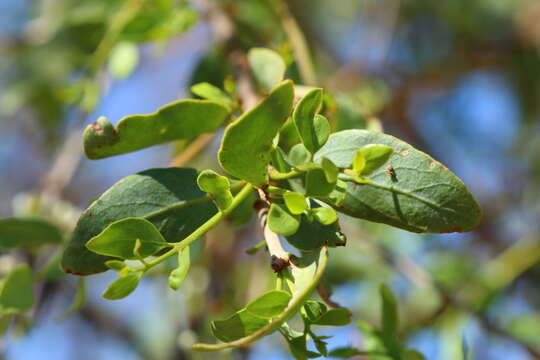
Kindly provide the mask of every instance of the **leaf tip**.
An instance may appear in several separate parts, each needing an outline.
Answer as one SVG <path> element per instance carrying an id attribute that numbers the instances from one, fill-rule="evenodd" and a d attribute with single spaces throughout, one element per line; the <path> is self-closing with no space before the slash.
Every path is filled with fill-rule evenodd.
<path id="1" fill-rule="evenodd" d="M 93 123 L 87 126 L 83 133 L 84 143 L 84 149 L 85 153 L 89 159 L 98 159 L 102 157 L 95 151 L 104 146 L 110 146 L 117 142 L 118 139 L 116 130 L 110 121 L 105 116 L 101 116 Z"/>

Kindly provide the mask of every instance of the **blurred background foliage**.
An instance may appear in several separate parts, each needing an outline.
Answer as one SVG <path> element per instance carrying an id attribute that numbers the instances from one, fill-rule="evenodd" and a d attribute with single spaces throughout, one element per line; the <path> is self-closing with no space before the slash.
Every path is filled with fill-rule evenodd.
<path id="1" fill-rule="evenodd" d="M 430 359 L 540 359 L 540 49 L 540 2 L 536 0 L 246 0 L 123 0 L 0 0 L 0 216 L 38 216 L 58 226 L 68 236 L 82 208 L 121 177 L 147 168 L 182 164 L 199 168 L 217 168 L 215 153 L 220 138 L 208 137 L 92 162 L 81 154 L 81 129 L 101 114 L 115 122 L 125 115 L 152 112 L 163 104 L 189 95 L 189 85 L 203 80 L 231 90 L 249 48 L 259 45 L 277 50 L 288 62 L 288 76 L 301 84 L 323 86 L 328 95 L 324 105 L 335 129 L 360 128 L 383 129 L 439 159 L 463 179 L 480 201 L 485 213 L 481 227 L 468 234 L 420 235 L 349 218 L 342 218 L 343 230 L 348 236 L 347 247 L 334 250 L 321 293 L 354 311 L 354 319 L 379 324 L 378 285 L 386 281 L 398 296 L 402 319 L 400 338 Z M 196 340 L 209 340 L 209 320 L 228 315 L 264 290 L 272 278 L 265 252 L 250 257 L 244 251 L 262 240 L 255 219 L 238 228 L 233 222 L 222 224 L 207 236 L 183 288 L 178 293 L 168 290 L 165 275 L 145 279 L 134 294 L 122 301 L 108 302 L 99 295 L 113 275 L 106 273 L 86 280 L 87 302 L 78 312 L 65 317 L 79 286 L 75 277 L 61 274 L 57 266 L 58 249 L 45 247 L 37 251 L 3 251 L 0 257 L 0 274 L 5 274 L 23 260 L 43 277 L 37 289 L 37 307 L 27 314 L 1 320 L 9 329 L 0 340 L 3 359 L 203 359 L 207 358 L 284 359 L 289 356 L 279 335 L 270 336 L 249 349 L 216 354 L 192 353 L 188 347 Z M 328 332 L 330 348 L 351 345 L 362 348 L 367 339 L 352 325 Z"/>

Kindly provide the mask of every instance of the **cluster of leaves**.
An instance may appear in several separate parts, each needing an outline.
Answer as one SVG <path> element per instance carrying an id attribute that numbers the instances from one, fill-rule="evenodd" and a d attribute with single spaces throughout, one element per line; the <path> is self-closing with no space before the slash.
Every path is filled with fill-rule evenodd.
<path id="1" fill-rule="evenodd" d="M 256 210 L 252 206 L 257 195 L 268 209 L 267 227 L 271 233 L 280 235 L 301 253 L 299 257 L 275 250 L 279 238 L 266 239 L 271 258 L 279 260 L 276 288 L 265 293 L 225 320 L 213 321 L 212 331 L 221 344 L 195 344 L 194 349 L 213 350 L 243 346 L 277 330 L 283 335 L 296 359 L 305 359 L 328 354 L 324 336 L 315 335 L 311 326 L 325 325 L 340 326 L 350 322 L 351 314 L 346 308 L 331 308 L 309 298 L 326 268 L 329 248 L 345 245 L 345 237 L 341 232 L 336 211 L 358 218 L 383 223 L 414 232 L 432 232 L 436 233 L 469 231 L 478 224 L 481 211 L 476 201 L 463 183 L 442 164 L 404 142 L 383 133 L 364 130 L 350 130 L 332 133 L 332 123 L 325 115 L 325 96 L 322 89 L 295 85 L 291 80 L 284 80 L 286 65 L 279 55 L 267 49 L 252 49 L 247 56 L 255 84 L 261 97 L 260 103 L 244 112 L 234 87 L 223 90 L 208 83 L 195 84 L 192 89 L 202 100 L 180 100 L 164 106 L 153 114 L 128 116 L 114 126 L 103 116 L 84 130 L 84 150 L 89 159 L 101 159 L 180 139 L 190 139 L 226 126 L 217 157 L 228 178 L 211 170 L 198 171 L 188 168 L 150 169 L 122 179 L 99 197 L 83 212 L 62 257 L 64 271 L 77 275 L 89 275 L 113 269 L 119 276 L 104 292 L 103 297 L 112 300 L 122 299 L 135 290 L 142 277 L 151 269 L 176 256 L 179 264 L 169 275 L 169 285 L 174 290 L 180 289 L 192 261 L 191 246 L 223 219 L 241 211 L 248 213 L 247 221 Z M 387 290 L 382 290 L 385 306 L 383 332 L 372 330 L 369 335 L 379 339 L 376 351 L 395 359 L 414 359 L 397 342 L 397 326 L 395 304 Z M 21 268 L 7 277 L 0 298 L 9 307 L 10 277 L 28 278 L 28 269 Z M 304 324 L 304 332 L 293 330 L 286 322 L 296 314 L 300 314 Z M 0 241 L 9 244 L 11 240 L 6 225 L 0 224 Z M 307 350 L 307 339 L 313 339 L 317 352 Z"/>
<path id="2" fill-rule="evenodd" d="M 6 116 L 12 115 L 24 107 L 38 114 L 37 120 L 51 135 L 54 128 L 63 117 L 66 105 L 72 105 L 84 112 L 93 111 L 99 99 L 101 85 L 99 73 L 105 68 L 115 79 L 122 79 L 130 75 L 139 63 L 139 44 L 150 41 L 163 42 L 186 31 L 197 22 L 198 13 L 184 1 L 162 0 L 158 1 L 66 0 L 61 5 L 33 4 L 35 16 L 22 34 L 2 44 L 2 49 L 12 60 L 1 63 L 3 73 L 8 74 L 3 92 L 0 96 L 1 113 Z M 39 59 L 48 58 L 46 66 Z"/>

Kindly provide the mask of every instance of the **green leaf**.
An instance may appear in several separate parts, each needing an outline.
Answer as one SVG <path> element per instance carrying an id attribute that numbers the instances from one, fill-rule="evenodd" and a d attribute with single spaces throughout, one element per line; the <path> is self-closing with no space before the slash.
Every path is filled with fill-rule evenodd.
<path id="1" fill-rule="evenodd" d="M 255 316 L 245 309 L 243 309 L 226 319 L 212 321 L 211 326 L 212 332 L 217 339 L 225 342 L 229 342 L 237 340 L 250 335 L 268 324 L 269 320 Z"/>
<path id="2" fill-rule="evenodd" d="M 184 281 L 190 268 L 191 260 L 190 252 L 190 248 L 191 247 L 187 246 L 179 252 L 178 257 L 178 266 L 176 269 L 172 270 L 169 276 L 168 281 L 169 286 L 174 290 L 178 290 Z"/>
<path id="3" fill-rule="evenodd" d="M 414 232 L 425 232 L 440 233 L 469 231 L 477 226 L 481 218 L 481 210 L 478 204 L 463 182 L 444 166 L 426 154 L 415 149 L 411 145 L 385 134 L 361 130 L 348 130 L 331 135 L 327 143 L 315 155 L 315 161 L 320 162 L 325 156 L 341 168 L 349 167 L 357 150 L 368 144 L 381 144 L 389 146 L 394 149 L 388 162 L 393 168 L 392 173 L 381 167 L 369 176 L 369 183 L 357 184 L 350 179 L 345 199 L 339 207 L 335 205 L 337 210 L 354 217 L 387 224 Z"/>
<path id="4" fill-rule="evenodd" d="M 355 348 L 347 347 L 340 347 L 342 348 L 337 348 L 329 352 L 328 356 L 330 357 L 341 358 L 349 358 L 361 355 L 365 355 L 365 352 L 363 352 Z"/>
<path id="5" fill-rule="evenodd" d="M 222 168 L 230 174 L 260 187 L 266 183 L 267 173 L 267 167 L 270 161 L 270 154 L 272 147 L 272 142 L 291 110 L 293 98 L 293 86 L 291 81 L 285 81 L 278 86 L 264 99 L 256 106 L 242 115 L 239 119 L 229 125 L 224 134 L 218 156 Z"/>
<path id="6" fill-rule="evenodd" d="M 307 359 L 320 357 L 320 354 L 311 351 L 307 349 L 307 337 L 305 333 L 301 333 L 294 330 L 289 327 L 288 324 L 284 323 L 279 330 L 287 342 L 292 355 L 293 355 L 296 360 L 307 360 Z"/>
<path id="7" fill-rule="evenodd" d="M 287 242 L 300 250 L 309 251 L 317 249 L 326 244 L 330 246 L 335 246 L 335 245 L 343 242 L 343 240 L 340 236 L 339 227 L 337 221 L 330 225 L 324 225 L 317 221 L 309 221 L 306 216 L 302 214 L 300 225 L 297 231 L 293 234 L 286 237 Z"/>
<path id="8" fill-rule="evenodd" d="M 304 195 L 296 192 L 288 191 L 283 196 L 286 205 L 290 212 L 295 215 L 299 215 L 303 213 L 308 207 L 306 199 Z"/>
<path id="9" fill-rule="evenodd" d="M 334 189 L 327 197 L 328 201 L 333 205 L 337 207 L 339 207 L 343 202 L 346 196 L 349 183 L 338 179 L 336 183 L 336 185 Z"/>
<path id="10" fill-rule="evenodd" d="M 69 310 L 59 317 L 60 320 L 71 316 L 79 311 L 84 305 L 86 301 L 86 296 L 87 292 L 86 289 L 85 278 L 81 277 L 78 280 L 77 290 L 74 297 L 73 301 Z"/>
<path id="11" fill-rule="evenodd" d="M 350 323 L 352 316 L 351 312 L 345 308 L 338 308 L 334 309 L 330 309 L 322 315 L 315 321 L 312 323 L 316 325 L 335 326 L 344 326 Z"/>
<path id="12" fill-rule="evenodd" d="M 329 225 L 337 221 L 338 217 L 333 208 L 327 207 L 318 207 L 320 208 L 316 208 L 312 209 L 312 212 L 316 220 L 320 222 L 321 224 L 325 225 Z"/>
<path id="13" fill-rule="evenodd" d="M 152 146 L 182 139 L 191 139 L 201 134 L 215 131 L 225 122 L 229 114 L 228 108 L 221 104 L 205 100 L 178 100 L 162 107 L 155 113 L 147 115 L 133 115 L 122 118 L 115 127 L 104 117 L 99 117 L 95 123 L 88 125 L 84 132 L 84 149 L 88 159 L 99 159 L 131 152 Z"/>
<path id="14" fill-rule="evenodd" d="M 327 312 L 327 308 L 325 304 L 321 302 L 318 301 L 308 300 L 304 306 L 304 310 L 305 312 L 306 318 L 309 322 L 313 322 L 320 318 L 323 314 Z"/>
<path id="15" fill-rule="evenodd" d="M 313 339 L 314 344 L 316 348 L 322 356 L 327 357 L 328 355 L 327 344 L 328 343 L 322 340 L 329 338 L 331 337 L 326 336 L 316 336 L 315 334 L 311 334 Z"/>
<path id="16" fill-rule="evenodd" d="M 254 204 L 257 199 L 254 190 L 235 208 L 231 211 L 227 217 L 227 220 L 232 224 L 236 226 L 241 226 L 249 222 L 253 216 L 255 212 L 254 208 Z"/>
<path id="17" fill-rule="evenodd" d="M 314 118 L 314 130 L 317 150 L 324 145 L 327 141 L 331 132 L 329 121 L 321 114 L 317 114 Z"/>
<path id="18" fill-rule="evenodd" d="M 322 158 L 321 163 L 323 169 L 326 177 L 327 182 L 331 183 L 335 183 L 338 179 L 339 172 L 339 168 L 330 160 L 327 158 Z"/>
<path id="19" fill-rule="evenodd" d="M 120 271 L 124 269 L 127 265 L 122 261 L 118 260 L 109 260 L 105 262 L 105 264 L 108 268 L 116 271 Z"/>
<path id="20" fill-rule="evenodd" d="M 399 325 L 399 315 L 397 302 L 394 296 L 389 288 L 385 284 L 381 284 L 379 290 L 381 298 L 382 306 L 382 330 L 385 335 L 392 338 L 396 338 Z"/>
<path id="21" fill-rule="evenodd" d="M 278 171 L 284 173 L 291 171 L 292 168 L 289 164 L 288 156 L 285 153 L 280 147 L 276 147 L 272 149 L 271 154 L 271 162 L 274 168 Z"/>
<path id="22" fill-rule="evenodd" d="M 25 248 L 30 248 L 49 243 L 62 243 L 62 235 L 57 227 L 43 220 L 30 218 L 8 218 L 0 220 L 0 249 Z"/>
<path id="23" fill-rule="evenodd" d="M 233 198 L 232 194 L 230 190 L 230 184 L 229 179 L 225 177 L 218 174 L 212 170 L 204 170 L 198 175 L 197 182 L 200 189 L 210 194 L 210 196 L 215 203 L 219 210 L 222 211 L 226 209 L 231 205 Z"/>
<path id="24" fill-rule="evenodd" d="M 295 258 L 291 265 L 292 281 L 288 279 L 288 284 L 293 290 L 293 296 L 290 303 L 284 311 L 270 321 L 250 315 L 245 309 L 230 317 L 234 320 L 221 322 L 218 327 L 213 324 L 212 328 L 219 328 L 219 334 L 218 338 L 223 341 L 230 341 L 239 340 L 232 343 L 222 344 L 197 344 L 193 345 L 193 349 L 198 350 L 218 350 L 226 348 L 241 346 L 245 346 L 277 330 L 301 308 L 313 291 L 325 270 L 328 258 L 326 248 L 321 248 L 319 252 L 313 252 L 304 254 L 301 258 Z M 228 337 L 228 331 L 232 331 L 235 336 Z M 248 321 L 242 321 L 241 317 L 248 317 Z"/>
<path id="25" fill-rule="evenodd" d="M 130 273 L 125 276 L 120 277 L 110 284 L 107 289 L 103 292 L 102 296 L 109 300 L 117 300 L 126 297 L 134 291 L 138 285 L 140 280 L 142 276 L 142 272 L 133 272 L 135 273 Z"/>
<path id="26" fill-rule="evenodd" d="M 361 320 L 356 323 L 362 334 L 365 345 L 366 353 L 380 354 L 382 359 L 401 359 L 404 348 L 395 338 L 384 336 L 384 334 L 369 323 Z"/>
<path id="27" fill-rule="evenodd" d="M 164 248 L 167 244 L 164 238 L 154 225 L 149 221 L 143 218 L 138 218 L 130 217 L 112 223 L 108 226 L 99 234 L 91 239 L 86 243 L 86 247 L 93 252 L 97 254 L 132 260 L 140 258 L 144 258 L 152 255 Z M 135 250 L 137 239 L 141 246 L 136 250 L 139 255 L 135 255 Z"/>
<path id="28" fill-rule="evenodd" d="M 93 253 L 85 247 L 86 242 L 103 231 L 111 223 L 129 217 L 140 217 L 150 221 L 155 225 L 167 242 L 177 242 L 189 235 L 207 220 L 216 213 L 216 209 L 210 198 L 198 188 L 196 181 L 198 174 L 196 170 L 185 168 L 167 168 L 163 169 L 153 169 L 129 176 L 119 181 L 90 205 L 82 214 L 78 222 L 71 239 L 63 255 L 62 264 L 65 271 L 79 275 L 87 275 L 104 271 L 108 269 L 104 262 L 112 258 Z"/>
<path id="29" fill-rule="evenodd" d="M 262 318 L 266 318 L 270 319 L 278 315 L 286 308 L 288 304 L 291 299 L 291 295 L 287 292 L 279 290 L 273 290 L 263 294 L 251 302 L 245 307 L 247 311 L 254 315 Z"/>
<path id="30" fill-rule="evenodd" d="M 408 349 L 402 352 L 402 359 L 405 360 L 425 360 L 425 357 L 419 352 L 413 349 Z"/>
<path id="31" fill-rule="evenodd" d="M 256 81 L 264 92 L 269 92 L 274 87 L 282 81 L 286 70 L 286 66 L 280 55 L 270 49 L 262 48 L 251 48 L 247 55 L 250 66 Z"/>
<path id="32" fill-rule="evenodd" d="M 112 76 L 118 79 L 123 79 L 129 76 L 133 72 L 137 65 L 139 61 L 139 51 L 136 45 L 130 42 L 121 41 L 112 49 L 109 61 L 109 71 L 111 72 Z"/>
<path id="33" fill-rule="evenodd" d="M 293 113 L 293 119 L 299 135 L 304 145 L 309 152 L 314 153 L 325 143 L 328 138 L 330 129 L 328 122 L 322 115 L 315 120 L 315 116 L 322 104 L 323 94 L 323 89 L 317 88 L 308 92 L 298 103 Z"/>
<path id="34" fill-rule="evenodd" d="M 309 152 L 303 144 L 298 144 L 294 146 L 293 146 L 290 151 L 289 156 L 290 163 L 295 166 L 298 166 L 306 163 L 310 161 L 311 156 Z"/>
<path id="35" fill-rule="evenodd" d="M 355 176 L 360 176 L 364 170 L 364 169 L 366 165 L 366 160 L 364 154 L 360 148 L 356 152 L 352 162 L 352 170 Z"/>
<path id="36" fill-rule="evenodd" d="M 22 312 L 29 310 L 34 306 L 33 287 L 33 278 L 31 270 L 28 265 L 23 264 L 11 271 L 3 280 L 3 285 L 0 290 L 0 314 L 3 315 Z"/>
<path id="37" fill-rule="evenodd" d="M 191 92 L 196 95 L 202 98 L 224 104 L 228 106 L 232 106 L 232 101 L 228 94 L 223 91 L 217 87 L 207 82 L 201 82 L 191 86 Z"/>
<path id="38" fill-rule="evenodd" d="M 365 165 L 360 173 L 363 176 L 367 176 L 371 174 L 385 164 L 393 153 L 393 148 L 389 146 L 378 144 L 369 144 L 363 147 L 359 150 L 363 155 L 364 160 L 365 158 Z"/>
<path id="39" fill-rule="evenodd" d="M 268 225 L 271 231 L 275 233 L 287 236 L 294 234 L 298 229 L 300 225 L 300 217 L 291 213 L 285 205 L 273 203 L 270 208 L 268 215 Z"/>
<path id="40" fill-rule="evenodd" d="M 306 173 L 305 178 L 305 187 L 307 196 L 324 197 L 330 194 L 334 190 L 336 183 L 328 182 L 326 177 L 325 172 L 321 167 L 316 167 L 311 169 Z"/>

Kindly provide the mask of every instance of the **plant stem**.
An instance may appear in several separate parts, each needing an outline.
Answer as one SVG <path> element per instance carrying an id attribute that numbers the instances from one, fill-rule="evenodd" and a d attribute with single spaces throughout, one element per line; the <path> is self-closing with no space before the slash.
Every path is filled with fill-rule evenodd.
<path id="1" fill-rule="evenodd" d="M 186 247 L 197 240 L 216 225 L 226 216 L 231 212 L 249 195 L 253 188 L 252 184 L 245 184 L 242 189 L 234 198 L 231 204 L 228 208 L 218 212 L 198 228 L 192 233 L 175 245 L 172 249 L 152 260 L 147 262 L 147 268 L 139 268 L 138 271 L 145 271 L 164 261 L 170 257 L 176 254 Z"/>
<path id="2" fill-rule="evenodd" d="M 327 264 L 327 250 L 324 246 L 320 252 L 316 271 L 310 282 L 302 289 L 294 295 L 287 308 L 280 314 L 269 322 L 266 326 L 245 337 L 238 340 L 226 343 L 216 344 L 195 344 L 191 347 L 195 350 L 213 351 L 231 348 L 244 347 L 264 336 L 271 333 L 276 330 L 287 320 L 302 307 L 316 286 L 323 274 Z"/>
<path id="3" fill-rule="evenodd" d="M 273 170 L 269 172 L 269 176 L 271 180 L 284 180 L 292 178 L 299 176 L 303 173 L 297 170 L 293 170 L 289 172 L 285 173 L 281 173 L 277 171 Z"/>

